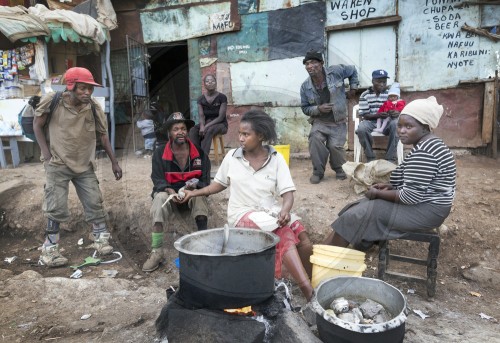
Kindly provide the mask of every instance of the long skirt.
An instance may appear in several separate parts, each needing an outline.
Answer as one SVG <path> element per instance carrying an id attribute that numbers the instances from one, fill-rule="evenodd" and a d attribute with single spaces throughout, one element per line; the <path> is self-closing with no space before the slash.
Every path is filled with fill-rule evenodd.
<path id="1" fill-rule="evenodd" d="M 301 232 L 305 231 L 304 226 L 297 220 L 288 225 L 276 229 L 272 232 L 280 237 L 280 242 L 276 245 L 275 268 L 275 277 L 278 278 L 282 277 L 282 260 L 284 255 L 293 245 L 297 245 L 300 241 L 299 236 Z M 253 212 L 248 212 L 239 220 L 235 226 L 238 227 L 251 228 L 260 229 L 258 225 L 249 218 L 249 215 Z"/>
<path id="2" fill-rule="evenodd" d="M 407 205 L 395 203 L 380 199 L 371 200 L 367 199 L 362 199 L 349 204 L 341 210 L 338 217 L 331 225 L 335 232 L 354 246 L 360 248 L 367 248 L 376 241 L 395 239 L 404 237 L 409 232 L 429 231 L 440 226 L 447 217 L 451 210 L 451 206 L 442 206 L 428 203 L 424 203 L 413 205 Z"/>

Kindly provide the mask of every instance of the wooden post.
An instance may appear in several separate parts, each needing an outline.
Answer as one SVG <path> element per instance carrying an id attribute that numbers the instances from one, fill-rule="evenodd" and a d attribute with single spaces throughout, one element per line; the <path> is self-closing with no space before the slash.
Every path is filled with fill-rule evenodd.
<path id="1" fill-rule="evenodd" d="M 492 156 L 495 160 L 497 157 L 498 139 L 497 135 L 498 135 L 497 129 L 498 125 L 498 121 L 499 93 L 499 87 L 498 70 L 495 71 L 494 93 L 494 114 L 493 119 L 494 119 L 493 123 L 492 144 Z"/>
<path id="2" fill-rule="evenodd" d="M 484 92 L 483 110 L 482 129 L 482 144 L 488 144 L 492 142 L 493 127 L 494 125 L 495 119 L 494 115 L 495 111 L 495 82 L 486 82 Z"/>

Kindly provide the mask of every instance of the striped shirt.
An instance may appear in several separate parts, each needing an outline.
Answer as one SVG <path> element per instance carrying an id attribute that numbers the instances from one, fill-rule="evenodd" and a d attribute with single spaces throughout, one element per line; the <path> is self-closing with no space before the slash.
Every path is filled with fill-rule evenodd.
<path id="1" fill-rule="evenodd" d="M 371 87 L 364 91 L 361 95 L 359 99 L 359 116 L 362 117 L 367 114 L 372 115 L 376 115 L 379 109 L 384 103 L 388 98 L 388 89 L 377 95 L 375 91 Z"/>
<path id="2" fill-rule="evenodd" d="M 392 172 L 390 179 L 390 183 L 399 190 L 399 196 L 402 203 L 408 205 L 422 203 L 430 203 L 438 205 L 451 205 L 455 196 L 456 180 L 456 165 L 452 153 L 440 138 L 432 138 L 416 145 L 404 159 L 402 163 Z"/>

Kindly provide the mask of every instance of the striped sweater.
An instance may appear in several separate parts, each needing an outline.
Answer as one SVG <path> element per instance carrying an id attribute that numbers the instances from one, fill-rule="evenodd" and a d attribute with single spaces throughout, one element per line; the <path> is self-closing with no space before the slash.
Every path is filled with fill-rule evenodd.
<path id="1" fill-rule="evenodd" d="M 366 115 L 373 115 L 377 114 L 379 109 L 384 103 L 388 98 L 388 89 L 377 95 L 375 91 L 371 87 L 362 93 L 359 99 L 359 116 L 362 117 Z"/>
<path id="2" fill-rule="evenodd" d="M 447 206 L 452 204 L 455 195 L 456 179 L 456 165 L 452 153 L 440 138 L 432 138 L 416 145 L 404 159 L 402 163 L 392 172 L 390 179 L 391 184 L 399 190 L 399 196 L 402 203 L 407 204 L 429 203 Z"/>

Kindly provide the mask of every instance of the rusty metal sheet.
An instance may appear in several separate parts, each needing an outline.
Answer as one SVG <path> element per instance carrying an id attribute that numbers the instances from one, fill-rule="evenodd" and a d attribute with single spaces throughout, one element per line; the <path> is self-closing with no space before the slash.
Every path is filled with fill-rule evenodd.
<path id="1" fill-rule="evenodd" d="M 300 88 L 302 83 L 308 76 L 302 63 L 302 56 L 298 58 L 279 60 L 256 62 L 231 63 L 231 80 L 233 101 L 235 105 L 242 105 L 253 104 L 265 106 L 300 106 Z"/>
<path id="2" fill-rule="evenodd" d="M 135 40 L 139 42 L 143 42 L 142 30 L 141 29 L 141 24 L 139 16 L 139 12 L 135 11 L 128 11 L 124 12 L 117 12 L 117 21 L 119 25 L 117 29 L 110 31 L 111 38 L 110 43 L 111 50 L 117 50 L 126 48 L 126 35 L 128 35 Z M 123 23 L 128 23 L 124 26 Z"/>
<path id="3" fill-rule="evenodd" d="M 268 19 L 269 60 L 278 59 L 291 58 L 299 56 L 303 56 L 311 49 L 321 49 L 324 45 L 324 24 L 326 17 L 323 2 L 303 4 L 302 6 L 283 10 L 269 12 Z"/>
<path id="4" fill-rule="evenodd" d="M 484 84 L 476 84 L 470 86 L 457 88 L 453 89 L 437 90 L 422 92 L 414 92 L 407 94 L 403 93 L 404 99 L 409 102 L 415 99 L 424 98 L 431 96 L 435 96 L 437 100 L 444 108 L 444 113 L 435 132 L 449 147 L 464 148 L 469 148 L 478 147 L 483 145 L 481 132 L 482 128 L 482 108 L 484 92 Z"/>
<path id="5" fill-rule="evenodd" d="M 241 117 L 245 112 L 251 109 L 261 109 L 270 115 L 279 124 L 276 126 L 278 133 L 279 144 L 290 144 L 290 153 L 308 152 L 308 141 L 307 139 L 311 124 L 307 123 L 306 116 L 302 114 L 300 107 L 271 107 L 245 106 L 235 106 L 229 105 L 227 111 L 228 126 L 228 131 L 224 138 L 225 145 L 232 148 L 236 148 L 240 146 L 238 134 Z"/>
<path id="6" fill-rule="evenodd" d="M 240 146 L 238 133 L 239 131 L 239 125 L 242 115 L 246 112 L 251 109 L 263 109 L 255 106 L 236 106 L 228 105 L 227 109 L 228 131 L 224 136 L 224 142 L 227 147 L 236 148 Z"/>
<path id="7" fill-rule="evenodd" d="M 189 70 L 189 88 L 190 110 L 190 118 L 196 122 L 198 122 L 198 114 L 197 99 L 201 94 L 201 84 L 202 74 L 199 61 L 200 56 L 199 49 L 199 43 L 197 39 L 189 39 L 187 42 L 188 52 L 189 60 L 188 58 Z"/>
<path id="8" fill-rule="evenodd" d="M 219 33 L 239 30 L 240 26 L 240 19 L 237 13 L 237 8 L 229 1 L 224 2 L 212 3 L 195 6 L 176 7 L 174 8 L 164 7 L 153 10 L 141 10 L 140 17 L 144 39 L 144 43 L 161 43 L 172 42 Z"/>
<path id="9" fill-rule="evenodd" d="M 202 2 L 204 3 L 221 2 L 220 0 L 150 0 L 145 4 L 144 9 L 152 10 L 157 9 L 161 9 L 166 8 L 183 6 L 188 5 L 196 5 Z"/>
<path id="10" fill-rule="evenodd" d="M 496 67 L 496 60 L 495 51 L 500 51 L 500 44 L 460 29 L 466 22 L 469 26 L 476 27 L 480 25 L 480 6 L 465 6 L 461 8 L 454 7 L 451 3 L 439 2 L 427 2 L 399 1 L 399 13 L 403 18 L 398 29 L 399 83 L 408 91 L 418 91 L 454 87 L 462 80 L 472 80 L 492 77 Z"/>
<path id="11" fill-rule="evenodd" d="M 299 0 L 260 0 L 259 3 L 258 8 L 259 12 L 272 11 L 282 9 L 286 9 L 299 6 L 301 5 L 301 1 Z"/>
<path id="12" fill-rule="evenodd" d="M 263 110 L 273 118 L 277 124 L 276 126 L 278 137 L 278 144 L 290 144 L 290 153 L 295 153 L 308 151 L 308 137 L 311 126 L 307 121 L 308 117 L 303 114 L 300 107 L 265 107 Z"/>
<path id="13" fill-rule="evenodd" d="M 390 16 L 396 14 L 396 9 L 395 0 L 386 1 L 388 0 L 379 1 L 367 0 L 332 0 L 330 1 L 326 1 L 326 14 L 327 18 L 326 22 L 326 26 L 339 25 L 358 22 L 365 19 L 372 19 L 378 17 Z"/>
<path id="14" fill-rule="evenodd" d="M 496 26 L 500 25 L 500 7 L 497 5 L 485 5 L 482 7 L 481 16 L 481 27 L 487 27 Z"/>
<path id="15" fill-rule="evenodd" d="M 241 17 L 241 30 L 237 32 L 223 34 L 217 36 L 217 54 L 220 61 L 228 62 L 249 61 L 258 61 L 267 60 L 268 52 L 268 13 L 258 13 Z"/>

